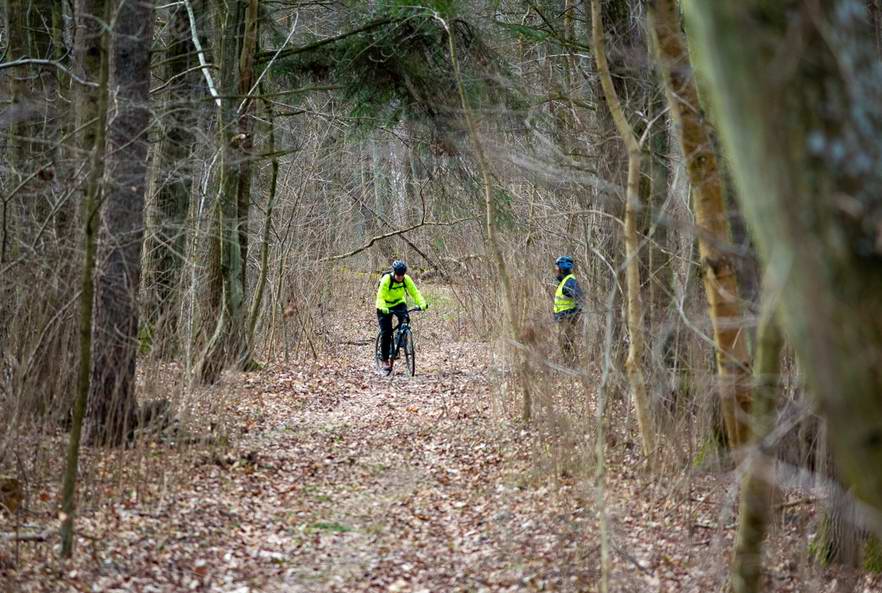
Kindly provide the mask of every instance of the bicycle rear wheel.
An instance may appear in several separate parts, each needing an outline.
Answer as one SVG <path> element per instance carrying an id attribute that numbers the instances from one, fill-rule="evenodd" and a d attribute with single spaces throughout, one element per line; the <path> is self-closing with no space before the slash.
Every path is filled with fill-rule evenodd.
<path id="1" fill-rule="evenodd" d="M 414 337 L 412 332 L 408 331 L 404 337 L 403 335 L 403 348 L 405 355 L 406 369 L 409 376 L 415 376 L 415 354 Z"/>

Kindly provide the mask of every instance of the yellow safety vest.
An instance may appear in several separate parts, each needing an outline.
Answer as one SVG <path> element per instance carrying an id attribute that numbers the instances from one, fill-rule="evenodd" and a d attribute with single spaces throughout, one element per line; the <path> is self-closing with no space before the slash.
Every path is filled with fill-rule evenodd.
<path id="1" fill-rule="evenodd" d="M 569 274 L 562 279 L 555 293 L 554 300 L 554 313 L 556 314 L 577 308 L 576 302 L 574 298 L 565 296 L 563 290 L 566 283 L 570 278 L 574 278 L 574 274 Z"/>
<path id="2" fill-rule="evenodd" d="M 392 275 L 387 273 L 381 279 L 379 283 L 376 299 L 376 309 L 391 308 L 406 302 L 406 294 L 410 296 L 420 308 L 425 309 L 426 302 L 409 275 L 405 274 L 402 283 L 396 283 Z"/>

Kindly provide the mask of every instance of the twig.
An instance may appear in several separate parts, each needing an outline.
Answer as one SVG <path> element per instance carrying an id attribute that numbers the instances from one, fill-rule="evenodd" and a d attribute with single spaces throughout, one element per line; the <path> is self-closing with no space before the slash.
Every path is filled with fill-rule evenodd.
<path id="1" fill-rule="evenodd" d="M 0 541 L 5 542 L 11 542 L 15 541 L 20 542 L 46 542 L 53 532 L 50 530 L 47 531 L 30 533 L 0 533 Z"/>
<path id="2" fill-rule="evenodd" d="M 276 59 L 281 53 L 283 58 L 298 54 L 316 50 L 326 45 L 335 43 L 348 37 L 373 30 L 391 23 L 396 22 L 392 19 L 379 19 L 368 23 L 362 27 L 297 48 L 293 48 L 282 52 L 277 52 L 272 59 Z M 256 60 L 259 61 L 268 54 L 259 55 Z"/>
<path id="3" fill-rule="evenodd" d="M 210 67 L 214 65 L 210 64 L 206 64 L 204 65 L 200 63 L 199 65 L 191 67 L 171 77 L 161 85 L 150 90 L 149 92 L 151 95 L 156 93 L 162 90 L 170 85 L 171 83 L 179 78 L 184 76 L 195 70 L 201 70 L 205 67 Z"/>
<path id="4" fill-rule="evenodd" d="M 781 510 L 798 506 L 815 503 L 818 499 L 815 497 L 809 497 L 789 502 L 781 503 L 776 506 L 776 510 Z"/>
<path id="5" fill-rule="evenodd" d="M 617 553 L 623 558 L 631 563 L 642 572 L 647 575 L 653 576 L 653 571 L 642 565 L 636 558 L 631 555 L 621 546 L 614 542 L 613 541 L 612 546 Z"/>
<path id="6" fill-rule="evenodd" d="M 85 80 L 79 77 L 66 67 L 59 62 L 52 60 L 29 58 L 23 58 L 13 61 L 0 63 L 0 70 L 13 67 L 29 65 L 50 66 L 62 71 L 70 77 L 74 81 L 82 85 L 94 88 L 98 87 L 97 83 Z"/>
<path id="7" fill-rule="evenodd" d="M 299 11 L 297 11 L 294 23 L 289 34 L 284 43 L 280 46 L 261 73 L 237 109 L 237 113 L 240 113 L 253 92 L 257 89 L 259 84 L 281 52 L 287 45 L 289 43 L 295 32 L 299 21 Z"/>

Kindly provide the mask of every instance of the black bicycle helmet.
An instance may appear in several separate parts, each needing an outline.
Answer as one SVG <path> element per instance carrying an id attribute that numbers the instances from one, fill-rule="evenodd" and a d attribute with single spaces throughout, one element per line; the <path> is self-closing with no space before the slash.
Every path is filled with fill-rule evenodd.
<path id="1" fill-rule="evenodd" d="M 393 273 L 397 275 L 401 275 L 405 274 L 407 270 L 407 266 L 405 262 L 401 260 L 395 260 L 392 264 L 392 269 Z"/>
<path id="2" fill-rule="evenodd" d="M 574 263 L 572 257 L 568 256 L 561 256 L 556 259 L 555 264 L 559 267 L 562 272 L 568 272 L 573 269 Z"/>

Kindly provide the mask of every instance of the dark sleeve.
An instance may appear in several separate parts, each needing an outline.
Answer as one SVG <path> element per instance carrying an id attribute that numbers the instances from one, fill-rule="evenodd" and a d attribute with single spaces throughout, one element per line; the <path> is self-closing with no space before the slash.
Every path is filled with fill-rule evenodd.
<path id="1" fill-rule="evenodd" d="M 575 278 L 570 278 L 565 284 L 562 290 L 565 296 L 575 299 L 578 304 L 580 305 L 584 302 L 582 290 Z"/>

